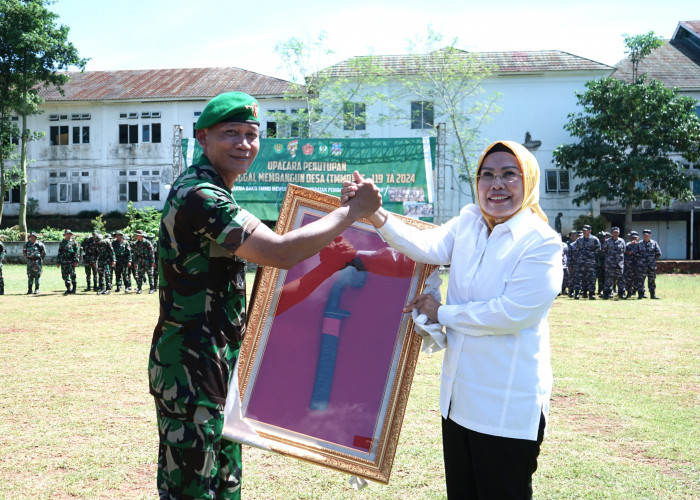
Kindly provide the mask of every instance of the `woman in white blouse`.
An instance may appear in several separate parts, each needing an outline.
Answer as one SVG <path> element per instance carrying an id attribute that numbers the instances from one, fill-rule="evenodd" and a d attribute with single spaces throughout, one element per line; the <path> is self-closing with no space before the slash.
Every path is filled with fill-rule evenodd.
<path id="1" fill-rule="evenodd" d="M 532 479 L 545 429 L 552 383 L 548 314 L 562 282 L 561 239 L 550 227 L 539 203 L 539 167 L 533 155 L 521 145 L 509 140 L 492 143 L 482 154 L 477 167 L 478 204 L 465 205 L 458 216 L 441 226 L 423 231 L 410 227 L 381 208 L 370 220 L 387 243 L 418 262 L 450 266 L 446 304 L 441 304 L 431 295 L 418 295 L 404 308 L 405 313 L 417 309 L 445 327 L 447 338 L 441 377 L 440 409 L 443 419 L 443 444 L 448 498 L 532 498 Z M 344 200 L 353 195 L 353 185 L 344 185 Z"/>

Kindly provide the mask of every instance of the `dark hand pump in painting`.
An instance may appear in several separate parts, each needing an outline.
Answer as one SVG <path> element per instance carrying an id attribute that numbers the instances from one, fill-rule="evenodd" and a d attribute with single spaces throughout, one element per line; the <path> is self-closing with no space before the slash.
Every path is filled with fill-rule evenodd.
<path id="1" fill-rule="evenodd" d="M 350 316 L 350 312 L 340 309 L 339 303 L 343 290 L 347 287 L 359 288 L 363 286 L 366 280 L 366 273 L 360 259 L 355 258 L 348 266 L 336 273 L 338 277 L 332 287 L 324 311 L 321 345 L 317 370 L 310 406 L 311 410 L 327 410 L 333 379 L 337 352 L 338 338 L 340 332 L 341 320 Z"/>

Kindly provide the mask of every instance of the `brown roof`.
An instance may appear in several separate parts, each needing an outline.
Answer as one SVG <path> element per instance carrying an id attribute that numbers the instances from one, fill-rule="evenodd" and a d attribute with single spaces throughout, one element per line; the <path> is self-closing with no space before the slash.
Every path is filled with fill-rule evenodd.
<path id="1" fill-rule="evenodd" d="M 289 88 L 290 82 L 234 67 L 223 68 L 170 69 L 78 72 L 68 73 L 72 79 L 63 87 L 64 96 L 54 87 L 40 89 L 39 95 L 47 101 L 81 101 L 104 100 L 156 99 L 201 98 L 211 98 L 223 92 L 234 91 L 242 91 L 255 96 L 265 96 L 282 95 Z"/>
<path id="2" fill-rule="evenodd" d="M 693 34 L 700 39 L 700 20 L 696 20 L 694 21 L 686 21 L 680 22 L 677 28 L 676 33 L 673 38 L 677 38 L 680 30 L 684 29 Z"/>
<path id="3" fill-rule="evenodd" d="M 651 78 L 659 80 L 669 87 L 676 87 L 682 90 L 700 89 L 700 47 L 690 39 L 684 38 L 664 41 L 664 45 L 656 49 L 641 61 L 638 68 L 639 75 L 645 73 Z M 632 81 L 632 65 L 630 59 L 626 58 L 615 65 L 616 70 L 614 77 L 627 81 Z"/>
<path id="4" fill-rule="evenodd" d="M 493 73 L 517 73 L 555 71 L 579 71 L 584 70 L 611 71 L 613 67 L 561 51 L 519 51 L 497 52 L 468 52 L 455 49 L 456 53 L 465 57 L 474 57 L 479 62 L 492 69 Z M 391 56 L 373 56 L 373 63 L 378 65 L 397 74 L 408 75 L 418 73 L 418 65 L 423 63 L 419 58 L 424 58 L 425 62 L 429 62 L 429 55 L 393 55 Z M 323 70 L 331 73 L 331 76 L 353 76 L 352 63 L 363 58 L 354 58 L 337 64 Z M 442 49 L 432 54 L 439 54 L 447 49 Z"/>

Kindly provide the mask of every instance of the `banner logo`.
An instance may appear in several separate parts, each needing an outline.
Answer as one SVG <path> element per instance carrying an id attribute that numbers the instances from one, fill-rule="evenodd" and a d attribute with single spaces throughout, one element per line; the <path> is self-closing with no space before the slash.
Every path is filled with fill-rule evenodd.
<path id="1" fill-rule="evenodd" d="M 282 152 L 284 148 L 283 144 L 279 143 L 273 146 L 274 151 L 279 154 L 280 153 Z"/>
<path id="2" fill-rule="evenodd" d="M 312 155 L 314 151 L 314 147 L 312 144 L 308 143 L 306 143 L 302 148 L 303 154 L 307 156 L 308 156 Z"/>
<path id="3" fill-rule="evenodd" d="M 293 159 L 296 155 L 296 153 L 298 145 L 298 140 L 292 140 L 294 141 L 290 141 L 287 145 L 287 149 Z"/>
<path id="4" fill-rule="evenodd" d="M 340 143 L 332 143 L 331 154 L 334 156 L 340 156 L 342 153 L 342 144 Z"/>
<path id="5" fill-rule="evenodd" d="M 328 146 L 324 144 L 323 145 L 319 145 L 319 154 L 322 155 L 327 155 L 328 153 Z"/>

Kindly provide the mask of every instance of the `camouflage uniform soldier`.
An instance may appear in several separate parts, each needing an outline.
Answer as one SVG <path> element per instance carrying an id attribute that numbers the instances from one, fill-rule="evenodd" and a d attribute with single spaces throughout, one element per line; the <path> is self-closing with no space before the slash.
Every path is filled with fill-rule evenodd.
<path id="1" fill-rule="evenodd" d="M 96 248 L 96 240 L 95 236 L 97 232 L 93 230 L 93 234 L 83 239 L 81 243 L 81 247 L 86 278 L 87 284 L 86 292 L 91 290 L 91 274 L 92 276 L 92 284 L 94 289 L 97 289 L 98 276 L 96 264 L 97 257 Z"/>
<path id="2" fill-rule="evenodd" d="M 79 265 L 79 248 L 77 242 L 73 239 L 73 235 L 69 228 L 64 231 L 64 239 L 59 245 L 57 261 L 57 267 L 61 267 L 61 274 L 66 286 L 66 291 L 64 295 L 75 293 L 77 284 L 75 268 Z"/>
<path id="3" fill-rule="evenodd" d="M 627 297 L 631 297 L 637 293 L 638 281 L 639 281 L 638 272 L 638 246 L 637 246 L 639 239 L 637 231 L 631 231 L 629 234 L 630 241 L 626 245 L 624 268 L 624 273 Z"/>
<path id="4" fill-rule="evenodd" d="M 142 286 L 147 276 L 150 289 L 149 293 L 154 293 L 156 289 L 154 285 L 153 271 L 155 267 L 154 254 L 153 246 L 150 241 L 144 239 L 145 233 L 141 230 L 137 230 L 135 234 L 136 241 L 133 245 L 132 251 L 133 253 L 133 268 L 136 274 L 137 294 L 142 293 Z"/>
<path id="5" fill-rule="evenodd" d="M 116 292 L 121 291 L 122 281 L 124 282 L 125 292 L 131 292 L 131 283 L 130 270 L 132 266 L 132 251 L 128 242 L 124 240 L 123 233 L 120 231 L 115 231 L 115 239 L 112 243 L 112 245 L 116 259 L 115 274 L 116 272 Z"/>
<path id="6" fill-rule="evenodd" d="M 596 256 L 600 251 L 600 242 L 595 236 L 591 235 L 591 225 L 583 225 L 583 236 L 577 239 L 575 248 L 576 258 L 575 299 L 578 299 L 581 291 L 583 289 L 584 298 L 587 294 L 590 300 L 595 300 L 595 260 Z"/>
<path id="7" fill-rule="evenodd" d="M 46 252 L 44 244 L 37 240 L 37 235 L 35 232 L 31 232 L 29 236 L 29 241 L 23 246 L 23 253 L 27 260 L 28 291 L 27 294 L 32 294 L 32 288 L 35 284 L 34 294 L 39 294 L 40 280 L 43 269 L 43 259 L 45 258 Z"/>
<path id="8" fill-rule="evenodd" d="M 569 239 L 567 253 L 568 280 L 567 282 L 568 296 L 573 298 L 574 294 L 575 270 L 575 243 L 579 236 L 578 231 L 570 231 L 569 235 Z"/>
<path id="9" fill-rule="evenodd" d="M 154 279 L 154 287 L 153 285 L 154 290 L 158 290 L 160 274 L 159 273 L 160 266 L 159 255 L 159 244 L 153 244 L 154 251 L 154 263 L 155 265 L 153 273 Z M 153 240 L 149 238 L 149 241 L 153 242 Z"/>
<path id="10" fill-rule="evenodd" d="M 204 154 L 174 182 L 163 209 L 158 246 L 161 260 L 160 315 L 154 331 L 149 361 L 150 391 L 155 400 L 160 441 L 157 480 L 160 498 L 240 498 L 241 464 L 240 445 L 222 438 L 223 409 L 245 326 L 245 260 L 286 269 L 320 251 L 358 218 L 380 207 L 378 189 L 357 175 L 359 201 L 356 195 L 348 206 L 341 207 L 322 219 L 283 235 L 277 235 L 251 214 L 237 205 L 232 194 L 234 181 L 250 167 L 259 149 L 258 102 L 243 92 L 220 94 L 207 104 L 194 127 Z"/>
<path id="11" fill-rule="evenodd" d="M 96 232 L 95 236 L 97 257 L 96 262 L 99 280 L 99 289 L 96 294 L 109 294 L 111 290 L 112 279 L 111 270 L 115 265 L 115 255 L 111 243 L 106 239 L 102 239 L 102 235 Z"/>
<path id="12" fill-rule="evenodd" d="M 597 287 L 598 295 L 603 295 L 604 291 L 604 284 L 606 279 L 605 264 L 605 257 L 602 252 L 601 252 L 596 255 L 596 275 Z M 600 231 L 597 236 L 599 240 L 601 245 L 601 249 L 603 248 L 604 244 L 608 237 L 608 232 Z"/>
<path id="13" fill-rule="evenodd" d="M 2 269 L 3 265 L 3 261 L 5 257 L 6 253 L 4 244 L 3 243 L 1 239 L 0 241 L 0 295 L 4 295 L 4 282 Z"/>
<path id="14" fill-rule="evenodd" d="M 645 278 L 648 279 L 648 285 L 651 299 L 658 299 L 655 293 L 656 287 L 655 281 L 656 275 L 656 260 L 660 258 L 662 254 L 659 246 L 657 242 L 651 239 L 651 229 L 643 229 L 643 240 L 638 245 L 638 267 L 639 271 L 638 294 L 639 299 L 645 298 Z"/>
<path id="15" fill-rule="evenodd" d="M 614 226 L 611 230 L 611 238 L 607 239 L 602 246 L 602 252 L 605 258 L 605 281 L 603 298 L 607 300 L 611 295 L 611 291 L 614 283 L 617 283 L 618 295 L 621 299 L 626 299 L 625 290 L 625 281 L 623 276 L 624 268 L 624 259 L 626 247 L 624 240 L 619 237 L 620 229 Z"/>

